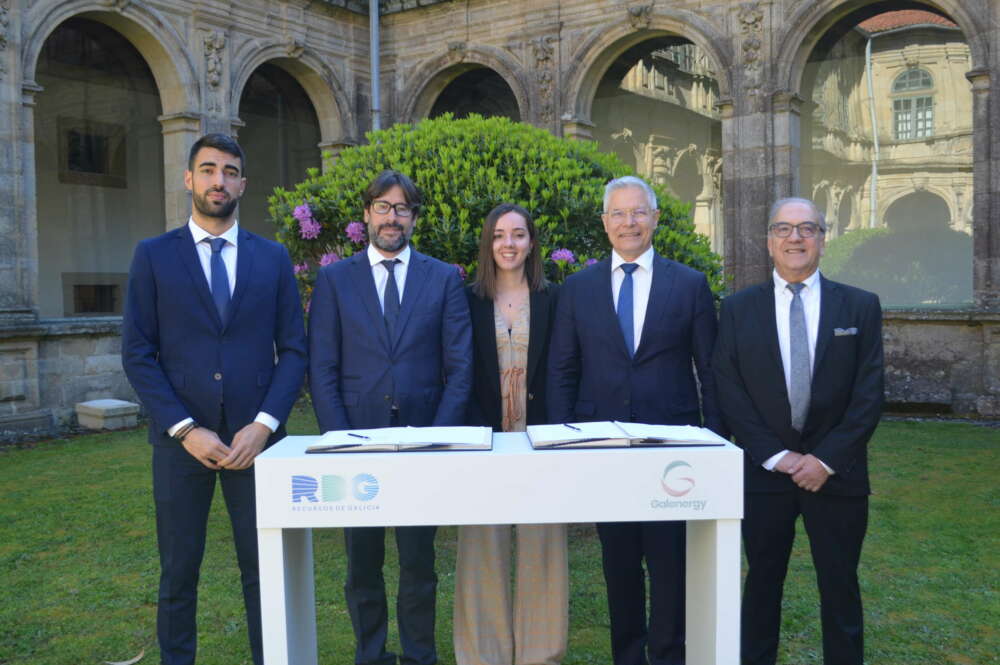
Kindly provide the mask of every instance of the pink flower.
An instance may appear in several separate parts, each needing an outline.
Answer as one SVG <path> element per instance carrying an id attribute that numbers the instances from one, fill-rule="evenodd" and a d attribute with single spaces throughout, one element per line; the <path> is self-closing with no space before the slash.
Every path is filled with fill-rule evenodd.
<path id="1" fill-rule="evenodd" d="M 364 242 L 366 236 L 365 227 L 363 223 L 359 221 L 355 221 L 348 224 L 345 231 L 349 239 L 356 244 L 360 244 Z"/>
<path id="2" fill-rule="evenodd" d="M 293 265 L 293 272 L 297 275 L 304 272 L 308 271 L 309 268 L 308 263 L 303 263 L 301 264 L 297 264 Z"/>
<path id="3" fill-rule="evenodd" d="M 332 263 L 341 260 L 337 253 L 333 252 L 329 252 L 322 255 L 319 261 L 320 266 L 326 266 Z"/>
<path id="4" fill-rule="evenodd" d="M 292 214 L 300 223 L 313 219 L 313 215 L 310 206 L 304 202 L 295 208 Z"/>
<path id="5" fill-rule="evenodd" d="M 452 265 L 456 268 L 458 272 L 460 277 L 463 281 L 467 279 L 467 273 L 465 269 L 460 264 L 454 263 Z"/>
<path id="6" fill-rule="evenodd" d="M 565 248 L 561 248 L 552 252 L 551 257 L 552 261 L 564 261 L 570 264 L 576 263 L 576 259 L 572 251 Z"/>
<path id="7" fill-rule="evenodd" d="M 318 222 L 311 218 L 307 219 L 300 219 L 299 221 L 300 237 L 304 239 L 314 239 L 318 237 L 321 231 L 321 226 Z"/>

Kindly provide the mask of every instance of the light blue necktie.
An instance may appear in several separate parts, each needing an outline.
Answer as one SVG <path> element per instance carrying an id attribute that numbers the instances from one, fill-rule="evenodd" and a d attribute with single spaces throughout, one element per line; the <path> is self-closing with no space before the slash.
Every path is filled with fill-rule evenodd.
<path id="1" fill-rule="evenodd" d="M 789 316 L 790 385 L 789 394 L 792 427 L 801 433 L 808 413 L 811 397 L 811 370 L 810 351 L 803 303 L 800 294 L 805 285 L 801 283 L 790 283 L 786 286 L 793 294 Z"/>
<path id="2" fill-rule="evenodd" d="M 634 355 L 634 311 L 633 282 L 632 274 L 639 266 L 634 263 L 623 263 L 620 267 L 624 273 L 624 278 L 619 291 L 617 310 L 619 322 L 625 341 L 630 358 Z"/>
<path id="3" fill-rule="evenodd" d="M 227 241 L 220 237 L 206 238 L 210 243 L 212 251 L 210 264 L 211 280 L 211 288 L 213 299 L 221 320 L 226 325 L 228 308 L 231 298 L 229 281 L 226 267 L 221 255 L 221 251 Z"/>

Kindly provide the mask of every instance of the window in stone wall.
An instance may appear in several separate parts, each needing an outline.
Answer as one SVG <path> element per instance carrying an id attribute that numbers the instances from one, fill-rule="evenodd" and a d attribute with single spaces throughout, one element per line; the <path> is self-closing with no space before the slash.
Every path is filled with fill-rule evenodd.
<path id="1" fill-rule="evenodd" d="M 924 69 L 911 69 L 897 76 L 893 84 L 892 91 L 895 95 L 908 94 L 902 97 L 896 96 L 893 100 L 893 120 L 896 140 L 906 140 L 933 136 L 934 131 L 933 112 L 933 97 L 929 95 L 913 96 L 914 92 L 927 91 L 934 87 L 931 75 Z"/>
<path id="2" fill-rule="evenodd" d="M 801 116 L 801 193 L 811 194 L 827 215 L 830 226 L 820 270 L 828 277 L 878 293 L 884 307 L 930 309 L 967 307 L 973 303 L 971 206 L 973 197 L 972 93 L 965 75 L 971 67 L 968 44 L 955 23 L 942 14 L 913 9 L 846 17 L 819 40 L 805 68 L 801 88 L 805 101 Z"/>
<path id="3" fill-rule="evenodd" d="M 672 194 L 691 207 L 691 214 L 698 231 L 709 237 L 716 252 L 722 252 L 721 120 L 715 105 L 719 97 L 716 76 L 710 61 L 696 45 L 681 37 L 665 35 L 644 41 L 619 54 L 601 78 L 592 106 L 593 135 L 603 150 L 616 153 L 646 179 L 664 186 Z"/>
<path id="4" fill-rule="evenodd" d="M 140 53 L 123 35 L 98 21 L 73 17 L 57 27 L 45 41 L 36 66 L 36 79 L 43 90 L 35 96 L 34 123 L 38 234 L 38 308 L 41 317 L 120 315 L 125 292 L 125 279 L 135 246 L 140 240 L 165 232 L 163 145 L 162 127 L 157 118 L 163 113 L 157 86 L 150 69 Z"/>

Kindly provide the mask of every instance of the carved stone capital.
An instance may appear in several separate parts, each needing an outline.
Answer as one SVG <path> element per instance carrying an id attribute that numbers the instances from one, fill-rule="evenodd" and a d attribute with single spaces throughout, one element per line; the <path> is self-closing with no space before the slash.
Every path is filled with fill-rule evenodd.
<path id="1" fill-rule="evenodd" d="M 744 34 L 748 34 L 762 32 L 763 26 L 762 27 L 764 13 L 760 6 L 760 2 L 746 2 L 741 4 L 737 14 L 737 18 L 740 30 Z"/>
<path id="2" fill-rule="evenodd" d="M 629 6 L 627 9 L 629 21 L 631 25 L 634 29 L 648 29 L 651 23 L 652 13 L 654 5 L 651 3 L 649 4 Z"/>

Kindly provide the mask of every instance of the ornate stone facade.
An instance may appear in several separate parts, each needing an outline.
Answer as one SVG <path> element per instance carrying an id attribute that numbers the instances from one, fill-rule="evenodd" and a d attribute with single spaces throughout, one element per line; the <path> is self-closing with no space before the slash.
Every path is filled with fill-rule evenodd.
<path id="1" fill-rule="evenodd" d="M 320 138 L 315 152 L 357 143 L 370 125 L 367 3 L 355 0 L 11 0 L 0 0 L 0 431 L 65 426 L 76 402 L 100 397 L 132 398 L 115 360 L 118 322 L 114 317 L 68 318 L 40 315 L 39 277 L 65 267 L 40 265 L 39 248 L 49 244 L 50 220 L 39 219 L 39 190 L 47 185 L 36 138 L 37 104 L 46 102 L 46 90 L 38 82 L 39 57 L 53 31 L 70 18 L 83 16 L 119 34 L 134 47 L 150 70 L 158 101 L 157 151 L 140 151 L 130 164 L 154 154 L 163 163 L 155 212 L 166 228 L 185 223 L 190 204 L 181 178 L 189 145 L 204 131 L 248 132 L 239 104 L 249 79 L 265 63 L 280 68 L 300 85 L 314 109 Z M 719 128 L 717 145 L 672 136 L 670 141 L 646 138 L 638 156 L 653 177 L 673 175 L 688 162 L 700 180 L 701 229 L 719 228 L 717 241 L 734 289 L 765 279 L 770 269 L 764 242 L 766 209 L 776 197 L 802 192 L 802 114 L 811 114 L 807 76 L 811 54 L 826 34 L 875 2 L 848 0 L 730 2 L 726 0 L 532 0 L 448 2 L 406 0 L 383 2 L 381 61 L 382 126 L 426 117 L 443 89 L 465 72 L 487 67 L 504 79 L 523 119 L 570 138 L 592 138 L 608 129 L 594 120 L 595 98 L 604 76 L 626 52 L 652 40 L 669 39 L 695 45 L 713 74 L 712 107 L 705 115 Z M 1000 0 L 933 0 L 925 5 L 954 21 L 967 48 L 964 62 L 947 52 L 949 85 L 971 85 L 969 145 L 972 171 L 948 182 L 963 231 L 972 235 L 974 305 L 960 313 L 893 314 L 889 319 L 890 399 L 936 405 L 943 410 L 994 417 L 1000 415 L 1000 136 L 1000 106 L 990 84 L 1000 71 Z M 942 372 L 927 350 L 937 345 L 978 360 L 957 372 Z M 832 210 L 865 185 L 831 179 L 807 183 L 824 189 Z M 924 55 L 911 49 L 900 56 L 903 65 Z M 128 271 L 125 259 L 115 272 Z"/>

